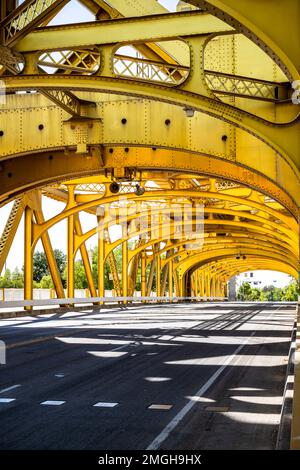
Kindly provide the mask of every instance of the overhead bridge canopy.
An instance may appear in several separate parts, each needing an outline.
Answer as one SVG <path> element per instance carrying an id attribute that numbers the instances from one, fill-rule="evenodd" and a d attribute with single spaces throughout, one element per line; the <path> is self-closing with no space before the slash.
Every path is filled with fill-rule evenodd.
<path id="1" fill-rule="evenodd" d="M 74 298 L 76 260 L 79 252 L 92 299 L 104 297 L 106 276 L 110 276 L 116 296 L 131 297 L 139 292 L 142 297 L 161 296 L 227 297 L 227 282 L 233 276 L 248 269 L 275 269 L 297 278 L 299 268 L 300 146 L 298 88 L 299 71 L 296 53 L 299 49 L 299 6 L 297 1 L 260 3 L 244 0 L 240 2 L 195 0 L 178 3 L 177 11 L 169 12 L 156 0 L 129 2 L 122 0 L 80 0 L 91 13 L 91 22 L 59 24 L 58 15 L 69 2 L 65 0 L 26 0 L 17 9 L 14 1 L 1 2 L 0 72 L 1 76 L 0 141 L 1 206 L 14 202 L 0 241 L 0 266 L 3 270 L 19 225 L 24 223 L 24 298 L 31 302 L 33 289 L 33 255 L 38 242 L 42 242 L 57 298 Z M 66 287 L 57 266 L 50 230 L 66 219 L 67 269 Z M 50 199 L 64 203 L 64 208 L 52 218 L 43 209 L 43 201 Z M 87 245 L 97 235 L 98 259 L 97 273 L 93 272 Z M 94 216 L 94 228 L 85 228 L 85 215 Z M 113 235 L 118 230 L 120 235 L 117 240 Z"/>

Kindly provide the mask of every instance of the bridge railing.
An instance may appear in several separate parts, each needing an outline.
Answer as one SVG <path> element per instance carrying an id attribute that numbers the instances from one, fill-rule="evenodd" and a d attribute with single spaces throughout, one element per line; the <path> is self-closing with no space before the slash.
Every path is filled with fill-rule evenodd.
<path id="1" fill-rule="evenodd" d="M 131 303 L 153 303 L 191 301 L 222 301 L 227 300 L 227 297 L 207 297 L 209 296 L 197 297 L 192 296 L 184 297 L 175 296 L 171 297 L 167 296 L 162 297 L 150 296 L 143 297 L 100 297 L 78 298 L 50 299 L 28 300 L 6 301 L 0 303 L 0 313 L 2 309 L 22 308 L 31 309 L 35 307 L 62 306 L 71 306 L 89 304 L 111 304 L 120 303 L 124 304 Z"/>

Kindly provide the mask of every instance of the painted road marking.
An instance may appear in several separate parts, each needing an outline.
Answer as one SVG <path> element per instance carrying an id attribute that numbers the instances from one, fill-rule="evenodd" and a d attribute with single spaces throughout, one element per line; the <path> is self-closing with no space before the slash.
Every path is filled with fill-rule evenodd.
<path id="1" fill-rule="evenodd" d="M 157 437 L 150 443 L 146 450 L 155 450 L 159 449 L 160 445 L 167 439 L 170 434 L 177 426 L 187 414 L 194 406 L 198 402 L 194 400 L 190 400 L 177 414 L 169 423 Z M 198 391 L 195 396 L 201 397 L 213 384 L 219 377 L 226 368 L 246 345 L 247 345 L 256 332 L 253 332 L 247 339 L 247 340 L 238 347 L 233 353 L 230 357 L 228 357 L 224 363 L 210 378 Z"/>
<path id="2" fill-rule="evenodd" d="M 13 390 L 22 386 L 19 384 L 12 386 L 4 389 L 0 391 L 0 394 Z"/>
<path id="3" fill-rule="evenodd" d="M 172 408 L 173 406 L 174 405 L 166 404 L 153 404 L 149 406 L 148 409 L 163 410 L 168 410 Z"/>
<path id="4" fill-rule="evenodd" d="M 229 407 L 227 406 L 209 406 L 205 408 L 205 411 L 210 412 L 227 412 L 229 411 Z"/>
<path id="5" fill-rule="evenodd" d="M 45 401 L 41 403 L 41 405 L 54 406 L 59 406 L 65 403 L 65 401 L 61 401 L 47 400 L 49 401 Z"/>
<path id="6" fill-rule="evenodd" d="M 99 402 L 95 404 L 92 406 L 97 407 L 112 408 L 118 405 L 120 403 L 108 402 Z"/>
<path id="7" fill-rule="evenodd" d="M 129 353 L 125 352 L 109 351 L 88 351 L 88 354 L 90 354 L 96 357 L 107 358 L 116 358 L 121 357 Z"/>
<path id="8" fill-rule="evenodd" d="M 9 403 L 16 400 L 15 398 L 0 398 L 0 403 Z"/>

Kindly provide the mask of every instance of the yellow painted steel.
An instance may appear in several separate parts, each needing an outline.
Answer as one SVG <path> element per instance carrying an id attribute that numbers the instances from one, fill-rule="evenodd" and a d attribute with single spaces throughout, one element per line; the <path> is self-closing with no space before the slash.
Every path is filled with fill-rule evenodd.
<path id="1" fill-rule="evenodd" d="M 33 275 L 33 264 L 32 241 L 32 223 L 33 213 L 32 209 L 28 206 L 25 207 L 24 228 L 24 300 L 31 300 L 33 293 L 32 279 Z M 25 307 L 26 310 L 31 308 Z"/>
<path id="2" fill-rule="evenodd" d="M 227 280 L 248 265 L 254 268 L 275 267 L 296 277 L 299 266 L 300 149 L 299 106 L 290 100 L 297 91 L 290 83 L 299 78 L 297 55 L 299 48 L 298 24 L 299 10 L 296 0 L 250 5 L 250 1 L 194 0 L 178 4 L 178 12 L 172 14 L 154 0 L 133 2 L 122 0 L 80 0 L 101 20 L 96 22 L 48 27 L 48 23 L 64 5 L 66 1 L 40 2 L 27 0 L 14 12 L 11 2 L 4 1 L 1 10 L 1 79 L 8 93 L 0 109 L 0 170 L 1 174 L 0 205 L 16 200 L 1 240 L 0 264 L 3 268 L 25 206 L 25 299 L 32 295 L 32 257 L 37 241 L 42 240 L 58 298 L 64 295 L 48 233 L 49 229 L 62 220 L 67 219 L 68 264 L 67 296 L 74 296 L 74 261 L 79 249 L 91 295 L 97 295 L 85 242 L 94 235 L 98 235 L 98 296 L 104 296 L 104 267 L 108 260 L 116 292 L 121 292 L 114 250 L 122 251 L 122 294 L 133 293 L 140 277 L 142 297 L 151 293 L 156 272 L 156 295 L 174 294 L 185 294 L 188 288 L 197 294 L 225 295 Z M 204 234 L 202 248 L 175 237 L 179 224 L 169 217 L 170 231 L 166 236 L 163 231 L 169 208 L 183 200 L 204 205 Z M 150 228 L 139 229 L 135 213 L 126 217 L 117 195 L 109 191 L 112 180 L 120 185 L 120 193 L 129 201 L 142 203 L 151 202 L 153 212 L 164 218 Z M 99 204 L 105 207 L 114 204 L 122 231 L 122 239 L 111 242 L 107 235 L 114 222 L 104 219 L 95 210 Z M 40 197 L 48 197 L 65 203 L 65 209 L 48 220 L 41 211 Z M 82 230 L 79 213 L 94 214 L 96 226 L 88 231 Z M 137 197 L 135 186 L 138 181 L 146 191 Z M 186 225 L 194 227 L 195 210 Z M 242 251 L 248 262 L 235 258 Z M 187 4 L 203 8 L 190 11 Z M 292 12 L 292 21 L 281 21 Z M 22 94 L 15 92 L 35 90 L 39 92 Z M 125 53 L 120 47 L 131 45 Z M 271 9 L 274 22 L 268 21 Z M 31 7 L 33 16 L 25 16 Z"/>
<path id="3" fill-rule="evenodd" d="M 227 281 L 234 275 L 250 270 L 265 269 L 282 271 L 300 280 L 299 241 L 300 197 L 300 120 L 299 93 L 300 5 L 298 0 L 260 2 L 249 0 L 187 0 L 178 4 L 177 13 L 170 13 L 155 0 L 109 0 L 80 0 L 98 19 L 91 23 L 47 26 L 68 0 L 25 0 L 17 10 L 15 0 L 1 1 L 0 71 L 0 206 L 14 202 L 0 241 L 0 270 L 3 269 L 22 217 L 24 217 L 24 298 L 31 301 L 33 290 L 33 254 L 38 241 L 42 241 L 57 298 L 65 296 L 48 231 L 62 220 L 67 220 L 67 297 L 74 298 L 74 268 L 76 255 L 80 252 L 91 297 L 105 296 L 105 267 L 107 262 L 116 294 L 134 295 L 140 282 L 141 295 L 168 296 L 227 297 Z M 201 240 L 178 236 L 179 231 L 196 227 L 196 204 L 203 204 L 203 236 Z M 96 234 L 98 238 L 98 279 L 95 287 L 86 242 Z M 42 210 L 42 200 L 47 197 L 64 203 L 64 209 L 50 218 Z M 191 204 L 190 219 L 179 219 L 181 203 Z M 86 213 L 94 217 L 95 226 L 86 231 L 81 221 Z M 121 226 L 121 238 L 111 241 L 109 231 Z M 114 207 L 115 219 L 109 216 L 110 207 Z M 140 223 L 141 214 L 147 223 L 143 228 Z M 119 185 L 117 193 L 113 191 L 112 183 Z M 123 256 L 118 266 L 116 252 Z M 135 203 L 142 213 L 131 210 Z M 152 215 L 142 208 L 151 207 Z"/>

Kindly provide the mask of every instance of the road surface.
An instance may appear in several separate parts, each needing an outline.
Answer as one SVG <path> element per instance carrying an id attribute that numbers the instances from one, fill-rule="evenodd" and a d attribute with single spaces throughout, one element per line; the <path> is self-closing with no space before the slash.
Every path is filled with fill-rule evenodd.
<path id="1" fill-rule="evenodd" d="M 0 449 L 94 449 L 98 450 L 153 449 L 273 449 L 276 443 L 291 335 L 295 317 L 295 304 L 225 303 L 191 303 L 167 305 L 133 306 L 121 309 L 117 307 L 101 311 L 89 310 L 14 319 L 0 320 L 0 339 L 7 343 L 7 364 L 0 366 L 0 418 L 1 426 Z"/>

